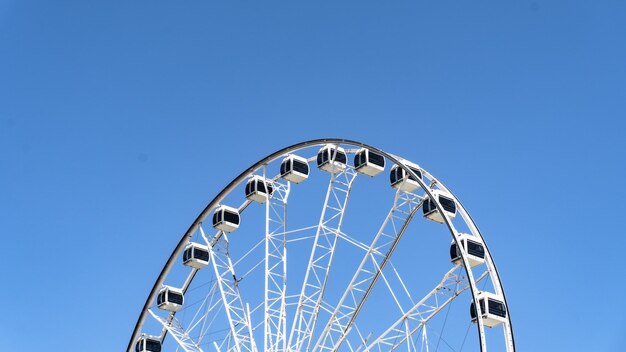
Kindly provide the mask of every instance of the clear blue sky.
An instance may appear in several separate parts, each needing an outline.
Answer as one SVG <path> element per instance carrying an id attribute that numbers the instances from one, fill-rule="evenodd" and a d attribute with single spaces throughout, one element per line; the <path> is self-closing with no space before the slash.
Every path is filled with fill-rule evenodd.
<path id="1" fill-rule="evenodd" d="M 626 346 L 624 195 L 626 91 L 626 4 L 622 1 L 339 1 L 335 2 L 83 1 L 0 0 L 0 270 L 3 317 L 0 322 L 0 351 L 116 351 L 124 349 L 140 309 L 153 282 L 177 241 L 206 203 L 234 177 L 259 158 L 283 146 L 308 139 L 328 136 L 355 139 L 415 160 L 445 182 L 466 205 L 484 233 L 503 277 L 520 351 L 624 351 Z"/>

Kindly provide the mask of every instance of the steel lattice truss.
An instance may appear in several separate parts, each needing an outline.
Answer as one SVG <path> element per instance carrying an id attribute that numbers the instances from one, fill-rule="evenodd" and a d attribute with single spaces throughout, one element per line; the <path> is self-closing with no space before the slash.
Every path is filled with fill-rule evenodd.
<path id="1" fill-rule="evenodd" d="M 255 341 L 252 335 L 252 329 L 250 321 L 250 312 L 249 307 L 244 305 L 240 293 L 238 286 L 238 280 L 233 267 L 232 261 L 228 254 L 228 250 L 229 242 L 226 234 L 222 233 L 219 239 L 214 245 L 209 245 L 210 259 L 218 282 L 218 286 L 228 319 L 231 331 L 230 331 L 234 344 L 234 350 L 238 352 L 249 351 L 247 352 L 256 351 Z"/>
<path id="2" fill-rule="evenodd" d="M 500 278 L 482 235 L 463 206 L 442 183 L 424 169 L 403 159 L 359 142 L 329 139 L 305 142 L 279 151 L 258 162 L 228 185 L 206 208 L 185 234 L 164 267 L 145 304 L 129 343 L 128 352 L 135 351 L 135 344 L 145 339 L 178 351 L 255 352 L 259 350 L 271 352 L 312 352 L 427 351 L 437 349 L 429 336 L 441 339 L 442 331 L 433 330 L 432 322 L 441 321 L 444 307 L 447 312 L 460 297 L 465 297 L 475 306 L 496 304 L 489 312 L 506 309 L 506 319 L 495 320 L 491 313 L 472 316 L 475 327 L 475 349 L 495 351 L 515 352 L 512 329 Z M 450 252 L 452 266 L 432 273 L 447 271 L 436 285 L 415 293 L 413 283 L 408 282 L 405 268 L 397 268 L 394 258 L 404 242 L 403 238 L 419 211 L 425 213 L 434 208 L 442 217 L 436 220 L 453 237 Z M 356 164 L 364 149 L 378 154 L 393 165 L 399 165 L 415 187 L 395 187 L 387 200 L 391 203 L 366 234 L 352 235 L 344 227 L 349 208 L 361 171 Z M 289 204 L 295 184 L 279 175 L 267 178 L 266 173 L 284 158 L 297 153 L 309 166 L 316 161 L 315 149 L 321 146 L 330 150 L 332 168 L 325 168 L 328 179 L 324 200 L 315 223 L 290 228 L 288 215 L 295 207 Z M 264 201 L 245 199 L 231 207 L 246 221 L 245 210 L 256 203 L 264 203 L 264 236 L 255 229 L 247 229 L 243 238 L 218 230 L 208 237 L 205 231 L 211 227 L 203 224 L 218 205 L 235 202 L 233 192 L 253 176 L 262 180 L 271 188 Z M 156 296 L 165 281 L 172 282 L 175 277 L 180 283 L 172 285 L 186 296 L 182 310 L 163 311 L 155 306 Z M 176 262 L 186 245 L 193 241 L 202 243 L 209 253 L 205 266 L 195 266 L 182 271 Z M 307 257 L 299 253 L 305 270 L 289 271 L 288 253 L 293 243 L 306 243 Z M 338 269 L 336 260 L 354 262 L 339 289 L 329 284 Z M 371 321 L 372 297 L 385 298 L 385 319 Z M 455 218 L 445 211 L 438 194 L 446 194 L 454 203 L 459 216 Z M 484 257 L 477 262 L 475 248 L 468 250 L 468 241 L 483 245 Z M 156 326 L 157 334 L 141 334 L 148 324 Z M 349 257 L 336 253 L 347 246 L 353 249 Z M 466 316 L 466 329 L 461 346 L 465 343 L 471 322 Z M 488 326 L 503 333 L 504 338 L 496 339 Z M 244 237 L 248 240 L 247 248 L 234 248 Z M 202 271 L 207 274 L 198 285 L 192 285 Z M 146 343 L 137 347 L 142 352 L 151 352 Z M 491 296 L 481 296 L 486 289 Z M 354 155 L 355 165 L 348 161 Z M 495 303 L 484 297 L 493 297 Z"/>
<path id="3" fill-rule="evenodd" d="M 288 184 L 274 182 L 275 188 L 273 197 L 266 202 L 266 229 L 265 252 L 265 297 L 264 301 L 265 323 L 264 345 L 266 351 L 285 351 L 287 340 L 286 301 L 287 268 L 286 257 L 286 222 L 287 202 L 290 188 Z"/>
<path id="4" fill-rule="evenodd" d="M 421 204 L 421 198 L 416 195 L 398 190 L 392 207 L 362 260 L 354 276 L 340 300 L 329 321 L 313 350 L 327 350 L 332 351 L 337 350 L 347 335 L 358 313 L 387 263 L 415 212 Z"/>
<path id="5" fill-rule="evenodd" d="M 428 322 L 432 318 L 464 291 L 470 287 L 466 277 L 463 274 L 460 265 L 456 265 L 446 273 L 440 283 L 424 297 L 404 314 L 380 336 L 362 350 L 364 352 L 372 350 L 381 351 L 393 351 L 412 338 L 410 337 L 424 327 Z M 478 279 L 479 282 L 484 276 Z"/>
<path id="6" fill-rule="evenodd" d="M 150 309 L 149 312 L 153 318 L 163 325 L 163 326 L 170 334 L 176 341 L 182 349 L 186 352 L 202 352 L 202 349 L 192 340 L 187 331 L 182 326 L 178 320 L 174 317 L 172 317 L 167 320 L 164 319 L 152 312 Z"/>
<path id="7" fill-rule="evenodd" d="M 312 249 L 311 256 L 303 284 L 292 331 L 289 340 L 290 351 L 300 351 L 306 344 L 310 344 L 310 338 L 315 326 L 322 301 L 326 283 L 336 246 L 352 184 L 357 174 L 352 168 L 347 168 L 331 176 L 325 202 Z"/>

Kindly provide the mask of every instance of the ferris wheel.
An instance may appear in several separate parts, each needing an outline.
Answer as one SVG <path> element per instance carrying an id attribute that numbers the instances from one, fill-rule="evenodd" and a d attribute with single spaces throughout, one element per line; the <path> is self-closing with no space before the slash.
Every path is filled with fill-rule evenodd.
<path id="1" fill-rule="evenodd" d="M 188 229 L 167 260 L 142 309 L 128 344 L 127 352 L 193 351 L 240 352 L 412 351 L 515 351 L 512 327 L 505 295 L 494 261 L 478 228 L 464 207 L 446 186 L 418 164 L 359 142 L 341 139 L 320 139 L 300 143 L 280 150 L 257 162 L 233 180 L 210 202 Z"/>

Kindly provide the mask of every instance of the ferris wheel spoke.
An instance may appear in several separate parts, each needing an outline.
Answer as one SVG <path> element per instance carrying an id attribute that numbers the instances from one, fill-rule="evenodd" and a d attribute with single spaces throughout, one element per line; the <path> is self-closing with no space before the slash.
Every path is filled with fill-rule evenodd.
<path id="1" fill-rule="evenodd" d="M 211 287 L 204 299 L 202 304 L 197 311 L 195 316 L 191 320 L 187 333 L 190 334 L 195 328 L 199 329 L 197 342 L 201 346 L 203 339 L 209 335 L 209 331 L 212 327 L 219 313 L 223 307 L 221 300 L 218 297 L 217 280 Z M 202 313 L 203 307 L 206 307 L 203 312 Z"/>
<path id="2" fill-rule="evenodd" d="M 186 352 L 204 352 L 193 339 L 189 335 L 185 330 L 180 323 L 175 317 L 171 317 L 171 319 L 165 319 L 155 314 L 152 310 L 148 310 L 149 314 L 157 321 L 162 324 L 164 328 L 168 331 L 173 338 L 178 344 L 178 346 Z"/>
<path id="3" fill-rule="evenodd" d="M 287 271 L 286 232 L 287 202 L 290 190 L 290 182 L 282 183 L 275 180 L 273 196 L 266 201 L 266 207 L 265 264 L 265 285 L 264 308 L 264 351 L 285 351 L 287 342 L 286 311 L 286 278 Z"/>
<path id="4" fill-rule="evenodd" d="M 362 352 L 367 352 L 374 348 L 383 348 L 387 351 L 393 351 L 406 342 L 414 334 L 424 326 L 446 306 L 454 300 L 459 295 L 470 288 L 466 278 L 461 274 L 462 265 L 458 264 L 446 273 L 440 283 L 387 329 L 381 335 L 365 348 Z M 481 281 L 484 275 L 478 278 Z"/>
<path id="5" fill-rule="evenodd" d="M 227 234 L 222 232 L 217 241 L 213 241 L 213 245 L 207 241 L 210 258 L 215 274 L 222 300 L 228 320 L 235 351 L 240 352 L 256 352 L 256 347 L 251 328 L 249 307 L 244 305 L 241 297 L 237 279 L 228 250 L 228 238 Z"/>
<path id="6" fill-rule="evenodd" d="M 388 261 L 391 257 L 398 243 L 414 215 L 416 210 L 420 207 L 423 201 L 422 197 L 409 193 L 397 189 L 392 206 L 364 256 L 359 266 L 339 301 L 327 324 L 312 351 L 337 351 L 350 331 L 353 324 Z"/>
<path id="7" fill-rule="evenodd" d="M 214 340 L 213 342 L 214 348 L 215 346 L 216 351 L 230 351 L 233 343 L 232 338 L 232 333 L 229 328 L 229 330 L 225 337 L 220 340 Z"/>
<path id="8" fill-rule="evenodd" d="M 356 141 L 336 139 L 320 139 L 296 144 L 273 153 L 255 163 L 225 186 L 204 209 L 180 239 L 156 280 L 137 320 L 126 352 L 154 352 L 167 349 L 175 351 L 257 352 L 257 348 L 269 352 L 357 352 L 405 350 L 411 352 L 463 347 L 473 322 L 478 329 L 477 338 L 480 351 L 491 350 L 494 334 L 485 335 L 484 326 L 502 328 L 507 352 L 515 352 L 511 323 L 504 291 L 492 257 L 479 230 L 467 211 L 451 192 L 427 171 L 408 160 Z M 403 236 L 416 211 L 424 208 L 424 217 L 438 223 L 453 236 L 449 255 L 454 266 L 434 288 L 419 289 L 423 284 L 407 273 L 407 260 L 396 261 L 400 245 L 412 248 L 422 243 L 419 237 Z M 351 188 L 357 172 L 372 177 L 384 172 L 386 162 L 393 164 L 388 179 L 396 193 L 366 188 L 367 203 L 375 195 L 387 195 L 393 202 L 378 227 L 370 230 L 371 236 L 350 237 L 349 219 L 344 220 L 348 200 L 362 200 Z M 308 179 L 317 161 L 317 168 L 330 174 L 324 201 L 315 219 L 307 219 L 296 213 L 295 223 L 310 225 L 286 229 L 288 195 L 291 187 Z M 471 321 L 462 319 L 453 303 L 462 293 L 472 295 Z M 230 236 L 239 227 L 241 214 L 254 203 L 265 203 L 245 217 L 244 230 L 253 228 L 251 236 Z M 214 232 L 207 239 L 202 226 L 211 215 Z M 399 310 L 385 322 L 378 309 L 395 309 Z M 460 331 L 457 324 L 447 324 L 449 318 L 467 323 L 467 328 Z M 278 165 L 280 172 L 273 177 L 267 177 L 268 170 L 276 170 Z M 297 260 L 303 249 L 310 252 L 308 257 Z M 346 247 L 352 255 L 334 254 Z M 289 212 L 300 210 L 298 204 L 291 204 Z M 358 219 L 365 214 L 356 212 L 358 226 L 365 224 Z M 287 268 L 292 287 L 287 291 Z M 293 252 L 287 262 L 287 245 Z M 195 242 L 201 236 L 207 244 Z M 307 153 L 313 149 L 317 149 L 315 156 Z M 369 314 L 370 306 L 379 308 Z M 415 292 L 429 292 L 423 297 Z"/>
<path id="9" fill-rule="evenodd" d="M 213 340 L 213 345 L 216 351 L 217 352 L 221 352 L 221 348 L 220 347 L 215 340 L 214 342 Z"/>
<path id="10" fill-rule="evenodd" d="M 193 231 L 199 231 L 202 237 L 208 245 L 210 247 L 214 246 L 220 239 L 223 233 L 224 232 L 220 231 L 209 241 L 202 227 L 202 221 L 194 227 L 196 229 Z M 190 286 L 193 281 L 199 270 L 196 268 L 192 268 L 185 280 L 183 284 L 180 288 L 181 292 L 185 295 Z M 242 212 L 251 204 L 250 200 L 246 199 L 237 210 L 238 212 Z M 162 342 L 169 331 L 164 327 L 161 332 L 159 337 Z M 171 311 L 165 321 L 169 321 L 175 318 L 177 311 Z"/>
<path id="11" fill-rule="evenodd" d="M 314 331 L 317 319 L 322 302 L 329 272 L 338 238 L 341 228 L 351 188 L 357 174 L 352 167 L 347 167 L 331 175 L 324 204 L 317 229 L 301 291 L 288 343 L 290 351 L 300 351 L 306 344 L 307 351 L 310 339 Z"/>

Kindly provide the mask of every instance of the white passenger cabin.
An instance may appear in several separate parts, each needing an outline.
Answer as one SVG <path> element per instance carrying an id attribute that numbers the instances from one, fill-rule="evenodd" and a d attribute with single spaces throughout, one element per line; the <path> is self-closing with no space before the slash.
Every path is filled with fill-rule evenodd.
<path id="1" fill-rule="evenodd" d="M 485 262 L 485 251 L 484 246 L 482 242 L 479 238 L 466 234 L 462 233 L 458 235 L 458 240 L 465 252 L 471 267 L 474 267 L 481 264 Z M 450 249 L 450 255 L 452 263 L 456 264 L 460 264 L 462 262 L 462 258 L 460 250 L 455 241 L 452 241 Z"/>
<path id="2" fill-rule="evenodd" d="M 319 169 L 332 173 L 336 173 L 345 169 L 347 164 L 347 156 L 345 152 L 344 148 L 336 146 L 331 144 L 327 144 L 319 150 L 317 157 L 317 164 Z"/>
<path id="3" fill-rule="evenodd" d="M 181 308 L 184 302 L 184 297 L 181 289 L 168 286 L 163 286 L 159 292 L 157 296 L 157 307 L 160 309 L 172 312 L 175 312 Z"/>
<path id="4" fill-rule="evenodd" d="M 390 180 L 391 186 L 397 189 L 407 192 L 413 192 L 421 187 L 417 180 L 414 176 L 409 174 L 400 166 L 396 164 L 391 168 L 390 175 Z M 414 172 L 420 180 L 422 177 L 422 173 L 419 166 L 413 163 L 406 161 L 401 162 Z"/>
<path id="5" fill-rule="evenodd" d="M 494 327 L 507 321 L 507 312 L 503 298 L 495 294 L 482 291 L 484 292 L 479 292 L 477 297 L 479 302 L 483 324 L 488 327 Z M 470 307 L 470 313 L 472 322 L 476 323 L 477 319 L 475 306 L 473 300 Z"/>
<path id="6" fill-rule="evenodd" d="M 271 198 L 274 188 L 274 187 L 271 181 L 257 175 L 255 175 L 248 181 L 245 188 L 245 192 L 246 198 L 252 201 L 259 203 L 265 203 L 268 198 Z"/>
<path id="7" fill-rule="evenodd" d="M 299 156 L 293 155 L 289 155 L 281 162 L 280 171 L 281 178 L 294 183 L 299 183 L 307 179 L 309 175 L 309 167 L 307 159 Z"/>
<path id="8" fill-rule="evenodd" d="M 158 337 L 147 335 L 142 335 L 138 340 L 135 345 L 135 352 L 161 352 L 161 347 L 162 349 L 161 343 Z"/>
<path id="9" fill-rule="evenodd" d="M 361 149 L 357 151 L 354 157 L 354 165 L 356 171 L 369 176 L 373 177 L 384 171 L 385 167 L 385 158 L 381 155 L 365 148 L 361 148 Z"/>
<path id="10" fill-rule="evenodd" d="M 239 227 L 240 221 L 240 215 L 238 210 L 234 208 L 222 205 L 215 210 L 213 215 L 212 222 L 214 228 L 226 232 L 231 232 L 235 230 Z"/>
<path id="11" fill-rule="evenodd" d="M 184 250 L 183 255 L 183 265 L 191 267 L 197 269 L 201 269 L 208 265 L 209 261 L 209 252 L 207 246 L 192 242 L 187 245 Z"/>
<path id="12" fill-rule="evenodd" d="M 444 211 L 445 215 L 452 219 L 456 216 L 456 204 L 451 195 L 443 191 L 439 190 L 434 190 L 430 192 L 432 192 L 435 199 L 437 199 Z M 437 209 L 435 203 L 432 199 L 428 198 L 424 202 L 422 207 L 424 216 L 429 219 L 439 223 L 444 223 L 444 219 L 442 215 Z"/>

